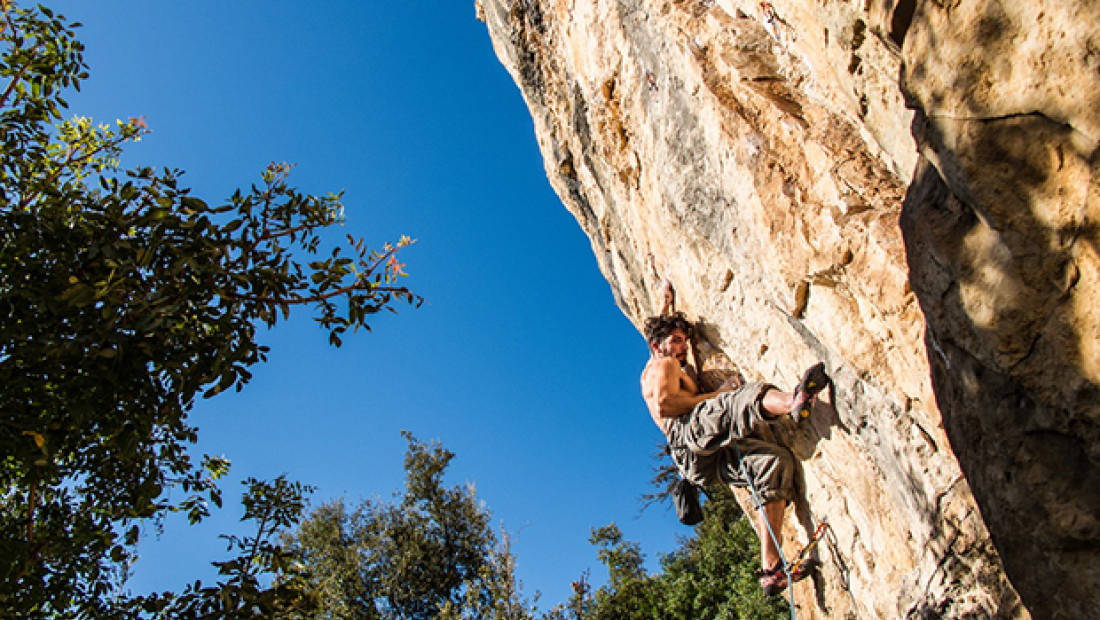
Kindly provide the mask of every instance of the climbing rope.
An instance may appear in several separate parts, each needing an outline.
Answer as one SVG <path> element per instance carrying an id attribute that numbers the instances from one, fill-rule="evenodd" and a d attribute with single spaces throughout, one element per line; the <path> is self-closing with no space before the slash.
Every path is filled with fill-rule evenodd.
<path id="1" fill-rule="evenodd" d="M 809 541 L 799 552 L 792 561 L 788 561 L 784 553 L 778 536 L 773 530 L 764 512 L 764 505 L 748 473 L 739 448 L 734 444 L 737 457 L 740 464 L 741 474 L 747 485 L 756 504 L 758 511 L 767 531 L 777 550 L 782 568 L 787 578 L 788 600 L 792 620 L 797 620 L 794 598 L 794 586 L 793 573 L 811 560 L 810 553 L 824 535 L 828 527 L 828 522 L 824 520 L 817 526 Z"/>
<path id="2" fill-rule="evenodd" d="M 789 600 L 789 607 L 792 620 L 797 620 L 795 609 L 793 583 L 791 567 L 786 558 L 779 540 L 764 512 L 763 503 L 746 469 L 744 460 L 739 448 L 734 444 L 741 470 L 741 477 L 745 480 L 755 502 L 760 516 L 760 520 L 764 522 L 766 529 L 778 552 L 783 571 L 786 575 Z"/>

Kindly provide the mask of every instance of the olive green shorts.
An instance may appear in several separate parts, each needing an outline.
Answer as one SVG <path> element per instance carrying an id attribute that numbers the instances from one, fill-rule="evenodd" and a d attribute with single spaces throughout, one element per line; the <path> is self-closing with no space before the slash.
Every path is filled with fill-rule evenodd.
<path id="1" fill-rule="evenodd" d="M 792 453 L 785 447 L 760 439 L 758 429 L 766 423 L 762 402 L 765 392 L 775 386 L 758 382 L 747 384 L 734 391 L 721 393 L 697 405 L 689 414 L 673 419 L 669 428 L 668 437 L 671 454 L 681 473 L 688 480 L 704 486 L 721 482 L 736 486 L 746 486 L 746 475 L 764 503 L 780 500 L 791 501 L 794 495 L 795 461 Z"/>

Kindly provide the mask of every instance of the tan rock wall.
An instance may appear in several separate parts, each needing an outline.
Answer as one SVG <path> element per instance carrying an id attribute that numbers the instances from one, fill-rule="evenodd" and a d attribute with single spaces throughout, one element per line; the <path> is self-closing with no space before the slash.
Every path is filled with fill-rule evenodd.
<path id="1" fill-rule="evenodd" d="M 902 84 L 918 111 L 913 133 L 923 156 L 903 209 L 902 226 L 908 247 L 913 286 L 927 315 L 934 387 L 951 442 L 1014 584 L 1038 618 L 1100 618 L 1100 571 L 1095 570 L 1100 532 L 1100 320 L 1096 307 L 1100 286 L 1098 148 L 1100 141 L 1100 5 L 1095 2 L 920 3 L 905 46 Z"/>
<path id="2" fill-rule="evenodd" d="M 842 1 L 743 2 L 734 0 L 481 0 L 479 7 L 499 57 L 514 77 L 529 106 L 550 181 L 586 233 L 622 310 L 637 325 L 657 310 L 660 279 L 674 282 L 681 308 L 704 323 L 704 369 L 739 368 L 745 375 L 791 386 L 806 365 L 824 359 L 836 380 L 835 410 L 823 406 L 804 427 L 776 429 L 802 460 L 806 497 L 790 526 L 792 550 L 820 518 L 830 522 L 823 579 L 798 585 L 799 618 L 1026 618 L 1017 590 L 1036 618 L 1079 617 L 1098 608 L 1092 576 L 1061 601 L 1045 593 L 1096 556 L 1098 346 L 1096 208 L 1097 62 L 1094 9 L 1041 3 Z M 1084 76 L 1081 89 L 1052 78 L 1060 70 Z"/>

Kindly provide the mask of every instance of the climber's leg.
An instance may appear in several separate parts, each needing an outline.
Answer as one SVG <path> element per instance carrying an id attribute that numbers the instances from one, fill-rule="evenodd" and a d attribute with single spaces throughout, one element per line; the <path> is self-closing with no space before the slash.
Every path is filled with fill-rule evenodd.
<path id="1" fill-rule="evenodd" d="M 760 541 L 760 553 L 762 569 L 761 585 L 768 593 L 774 593 L 786 586 L 786 575 L 777 575 L 773 569 L 777 569 L 782 572 L 784 568 L 780 550 L 784 512 L 788 503 L 794 499 L 794 486 L 797 463 L 790 450 L 780 445 L 753 438 L 745 438 L 735 442 L 721 460 L 718 472 L 724 481 L 735 487 L 748 487 L 755 510 L 751 510 L 750 521 Z"/>
<path id="2" fill-rule="evenodd" d="M 762 406 L 766 412 L 765 417 L 768 419 L 776 419 L 788 414 L 795 405 L 795 394 L 792 392 L 783 392 L 774 388 L 767 391 L 764 396 L 762 402 Z"/>
<path id="3" fill-rule="evenodd" d="M 794 495 L 795 459 L 787 448 L 761 440 L 745 439 L 737 442 L 737 466 L 740 474 L 733 484 L 748 484 L 751 488 L 752 499 L 757 508 L 753 524 L 761 543 L 761 559 L 764 570 L 782 563 L 778 546 L 782 539 L 781 529 L 785 508 Z M 726 476 L 733 472 L 726 470 Z"/>
<path id="4" fill-rule="evenodd" d="M 781 500 L 777 500 L 764 504 L 763 509 L 757 511 L 754 526 L 761 543 L 761 560 L 762 568 L 766 570 L 781 564 L 781 559 L 776 540 L 781 540 L 781 531 L 786 502 Z"/>
<path id="5" fill-rule="evenodd" d="M 788 414 L 797 421 L 799 417 L 805 417 L 814 398 L 828 385 L 831 380 L 825 372 L 823 363 L 818 363 L 807 370 L 799 384 L 793 392 L 782 392 L 776 389 L 770 389 L 764 395 L 762 403 L 767 419 L 775 419 Z"/>

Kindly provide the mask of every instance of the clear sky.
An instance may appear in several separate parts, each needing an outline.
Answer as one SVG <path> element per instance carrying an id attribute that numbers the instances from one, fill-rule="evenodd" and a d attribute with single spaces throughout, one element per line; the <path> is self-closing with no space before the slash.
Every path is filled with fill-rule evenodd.
<path id="1" fill-rule="evenodd" d="M 376 246 L 407 233 L 419 241 L 402 253 L 410 287 L 428 300 L 421 309 L 377 316 L 371 333 L 359 332 L 337 350 L 305 314 L 260 335 L 273 352 L 244 391 L 201 402 L 192 416 L 200 431 L 199 453 L 224 454 L 234 463 L 223 512 L 198 528 L 170 518 L 159 536 L 150 527 L 130 584 L 134 590 L 179 589 L 196 578 L 211 579 L 210 560 L 225 559 L 225 544 L 216 535 L 238 527 L 240 481 L 249 476 L 269 478 L 282 474 L 317 487 L 314 503 L 339 496 L 391 498 L 402 484 L 403 429 L 454 451 L 450 483 L 472 482 L 499 526 L 511 534 L 525 595 L 541 592 L 540 610 L 567 599 L 571 582 L 590 568 L 597 584 L 606 578 L 588 538 L 592 528 L 614 522 L 648 554 L 650 566 L 689 532 L 663 507 L 639 513 L 660 435 L 648 418 L 638 391 L 638 374 L 646 358 L 645 342 L 616 306 L 584 235 L 547 183 L 529 115 L 515 84 L 494 55 L 485 25 L 475 19 L 474 0 L 350 0 L 310 3 L 270 0 L 155 2 L 131 0 L 67 0 L 46 3 L 84 26 L 79 31 L 91 72 L 80 93 L 69 94 L 70 111 L 103 122 L 143 115 L 153 133 L 129 148 L 124 164 L 180 167 L 196 195 L 214 203 L 255 182 L 271 160 L 296 163 L 292 181 L 305 192 L 345 191 L 347 232 Z"/>

